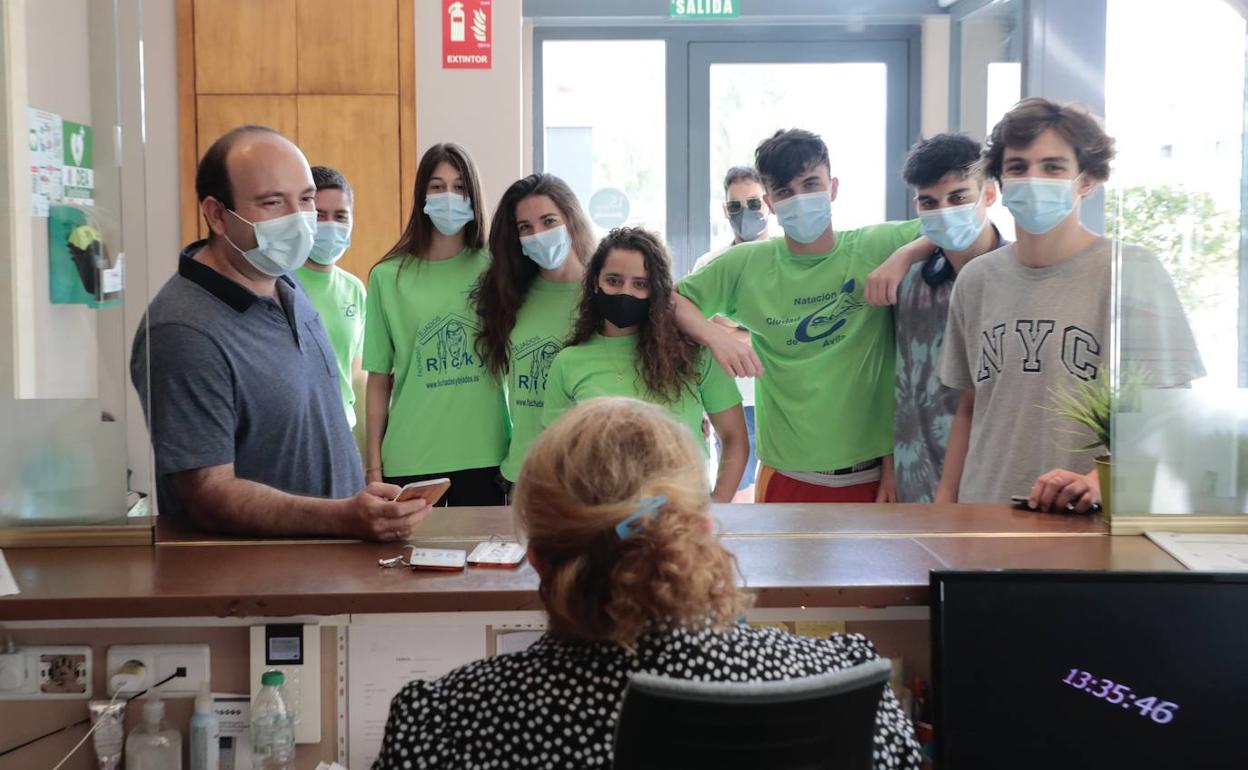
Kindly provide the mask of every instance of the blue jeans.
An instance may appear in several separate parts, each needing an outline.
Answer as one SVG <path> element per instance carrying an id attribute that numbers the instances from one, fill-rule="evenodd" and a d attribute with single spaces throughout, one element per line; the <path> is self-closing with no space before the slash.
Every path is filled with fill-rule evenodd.
<path id="1" fill-rule="evenodd" d="M 745 470 L 737 491 L 743 490 L 755 483 L 757 466 L 755 430 L 755 406 L 745 406 L 743 408 L 748 437 L 749 453 Z M 717 455 L 722 456 L 723 446 L 717 434 L 715 438 L 717 451 Z"/>

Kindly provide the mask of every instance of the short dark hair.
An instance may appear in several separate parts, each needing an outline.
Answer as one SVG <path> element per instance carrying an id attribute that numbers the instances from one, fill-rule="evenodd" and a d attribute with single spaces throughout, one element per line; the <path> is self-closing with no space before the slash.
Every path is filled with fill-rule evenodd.
<path id="1" fill-rule="evenodd" d="M 1072 104 L 1061 104 L 1039 97 L 1030 97 L 1019 102 L 1005 114 L 992 130 L 984 155 L 986 174 L 1000 182 L 1003 169 L 1003 158 L 1006 147 L 1018 149 L 1030 146 L 1042 132 L 1051 128 L 1061 135 L 1074 149 L 1079 171 L 1103 182 L 1109 180 L 1111 160 L 1115 157 L 1115 141 L 1103 129 L 1098 119 L 1085 108 Z"/>
<path id="2" fill-rule="evenodd" d="M 762 185 L 762 178 L 756 169 L 751 166 L 734 166 L 729 169 L 724 177 L 723 186 L 725 195 L 732 184 L 743 181 L 751 181 Z"/>
<path id="3" fill-rule="evenodd" d="M 260 133 L 282 136 L 280 133 L 268 127 L 259 125 L 244 125 L 232 129 L 217 139 L 204 154 L 199 163 L 196 174 L 196 191 L 199 203 L 212 196 L 229 209 L 235 209 L 231 182 L 228 175 L 227 162 L 229 153 L 235 143 L 244 136 Z"/>
<path id="4" fill-rule="evenodd" d="M 823 165 L 831 171 L 828 147 L 819 135 L 802 129 L 779 130 L 757 146 L 755 154 L 755 165 L 768 189 L 781 186 L 819 164 Z"/>
<path id="5" fill-rule="evenodd" d="M 908 155 L 902 170 L 903 177 L 908 184 L 918 189 L 939 183 L 948 173 L 954 172 L 965 178 L 980 175 L 979 166 L 981 147 L 979 143 L 965 134 L 941 133 L 915 144 Z"/>
<path id="6" fill-rule="evenodd" d="M 343 191 L 349 200 L 353 202 L 353 189 L 343 174 L 335 168 L 320 165 L 311 167 L 311 173 L 317 191 L 325 189 L 337 189 Z"/>

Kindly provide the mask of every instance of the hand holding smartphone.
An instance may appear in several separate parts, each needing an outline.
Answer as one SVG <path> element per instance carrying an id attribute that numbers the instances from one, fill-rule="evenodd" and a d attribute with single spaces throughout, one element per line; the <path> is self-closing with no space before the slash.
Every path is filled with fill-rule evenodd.
<path id="1" fill-rule="evenodd" d="M 417 499 L 424 499 L 430 507 L 435 506 L 449 489 L 452 482 L 447 478 L 440 478 L 409 483 L 401 489 L 394 499 L 397 503 Z"/>

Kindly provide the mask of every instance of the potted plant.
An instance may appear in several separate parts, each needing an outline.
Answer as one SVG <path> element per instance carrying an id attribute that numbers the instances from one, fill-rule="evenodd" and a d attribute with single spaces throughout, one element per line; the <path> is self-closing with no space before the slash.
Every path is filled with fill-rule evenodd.
<path id="1" fill-rule="evenodd" d="M 1111 469 L 1112 414 L 1139 410 L 1141 393 L 1147 380 L 1147 372 L 1134 365 L 1129 365 L 1122 382 L 1116 383 L 1107 370 L 1103 370 L 1097 378 L 1078 382 L 1070 388 L 1050 389 L 1052 405 L 1044 408 L 1092 433 L 1093 441 L 1074 450 L 1083 452 L 1103 447 L 1105 451 L 1094 459 L 1101 492 L 1101 506 L 1107 518 L 1111 510 L 1112 477 Z M 1084 430 L 1070 429 L 1065 432 L 1083 437 Z"/>

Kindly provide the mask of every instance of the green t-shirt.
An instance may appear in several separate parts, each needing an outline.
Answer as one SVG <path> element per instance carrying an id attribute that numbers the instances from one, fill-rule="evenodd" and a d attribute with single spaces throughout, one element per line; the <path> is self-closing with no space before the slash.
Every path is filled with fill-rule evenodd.
<path id="1" fill-rule="evenodd" d="M 707 448 L 702 431 L 702 413 L 715 414 L 741 404 L 741 396 L 733 379 L 727 375 L 705 350 L 701 356 L 698 381 L 692 390 L 685 389 L 680 400 L 673 404 L 664 403 L 650 394 L 637 367 L 636 335 L 613 337 L 596 335 L 585 343 L 564 348 L 556 357 L 550 369 L 542 420 L 543 426 L 548 426 L 575 403 L 601 396 L 626 396 L 666 406 L 678 421 L 687 426 L 706 452 Z"/>
<path id="2" fill-rule="evenodd" d="M 497 466 L 506 452 L 509 431 L 501 385 L 487 373 L 474 347 L 479 327 L 478 318 L 469 301 L 469 295 L 489 261 L 488 251 L 468 249 L 445 261 L 413 260 L 400 271 L 401 259 L 385 260 L 374 267 L 369 275 L 363 369 L 395 376 L 387 425 L 382 444 L 383 474 L 390 477 L 424 474 Z"/>
<path id="3" fill-rule="evenodd" d="M 836 245 L 830 252 L 806 257 L 791 254 L 783 237 L 738 245 L 679 283 L 679 290 L 707 316 L 723 315 L 747 328 L 766 372 L 756 382 L 757 453 L 761 461 L 780 471 L 831 471 L 892 453 L 895 367 L 894 333 L 891 308 L 868 306 L 864 297 L 866 276 L 901 246 L 919 236 L 919 221 L 911 220 L 836 232 Z"/>
<path id="4" fill-rule="evenodd" d="M 352 380 L 352 361 L 362 357 L 363 351 L 366 306 L 364 285 L 356 276 L 336 266 L 329 272 L 321 272 L 302 266 L 295 271 L 295 276 L 304 288 L 324 325 L 336 359 L 340 389 L 349 427 L 354 428 L 356 423 L 355 405 L 356 401 Z"/>
<path id="5" fill-rule="evenodd" d="M 509 451 L 501 466 L 501 474 L 510 481 L 515 481 L 530 446 L 542 430 L 542 414 L 551 366 L 572 328 L 581 296 L 580 282 L 560 283 L 547 281 L 538 276 L 530 287 L 511 334 L 507 381 L 508 404 L 512 428 Z"/>

